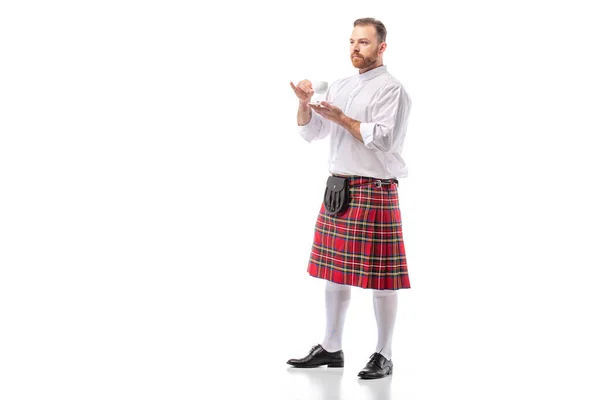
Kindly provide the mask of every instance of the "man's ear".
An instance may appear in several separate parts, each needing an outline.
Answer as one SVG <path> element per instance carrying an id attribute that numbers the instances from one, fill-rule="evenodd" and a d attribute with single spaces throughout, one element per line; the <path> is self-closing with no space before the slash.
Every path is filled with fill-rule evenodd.
<path id="1" fill-rule="evenodd" d="M 384 52 L 387 47 L 387 43 L 386 42 L 382 42 L 380 45 L 380 51 L 379 49 L 380 54 Z"/>

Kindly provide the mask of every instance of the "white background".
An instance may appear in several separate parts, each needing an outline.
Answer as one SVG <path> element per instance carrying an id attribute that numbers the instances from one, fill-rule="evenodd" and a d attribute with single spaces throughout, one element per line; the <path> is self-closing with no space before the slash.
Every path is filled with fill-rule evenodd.
<path id="1" fill-rule="evenodd" d="M 400 182 L 399 193 L 412 289 L 401 292 L 393 351 L 395 367 L 389 398 L 599 398 L 598 291 L 598 189 L 599 29 L 592 1 L 357 1 L 249 2 L 137 1 L 3 1 L 0 10 L 0 399 L 184 399 L 254 397 L 285 399 L 378 397 L 376 389 L 358 385 L 355 375 L 374 350 L 377 335 L 369 291 L 354 288 L 343 342 L 347 363 L 340 388 L 306 382 L 318 375 L 298 375 L 286 370 L 285 360 L 303 355 L 323 337 L 323 282 L 307 276 L 306 268 L 327 171 L 328 139 L 308 145 L 296 132 L 296 100 L 288 84 L 305 78 L 330 81 L 357 73 L 350 63 L 348 43 L 354 19 L 370 16 L 381 19 L 389 30 L 384 62 L 414 100 L 403 154 L 410 176 Z"/>

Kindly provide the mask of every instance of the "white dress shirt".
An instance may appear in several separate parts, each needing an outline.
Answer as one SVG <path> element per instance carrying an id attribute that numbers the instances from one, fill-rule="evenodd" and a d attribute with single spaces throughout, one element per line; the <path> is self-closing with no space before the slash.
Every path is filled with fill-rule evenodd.
<path id="1" fill-rule="evenodd" d="M 407 176 L 407 167 L 401 156 L 411 104 L 411 100 L 399 81 L 387 72 L 387 67 L 383 65 L 363 73 L 337 80 L 330 85 L 325 95 L 325 100 L 340 108 L 347 116 L 360 122 L 360 131 L 364 144 L 353 137 L 351 133 L 338 124 L 330 121 L 311 110 L 311 118 L 308 124 L 299 127 L 299 134 L 309 142 L 330 136 L 329 172 L 334 174 L 363 176 L 386 179 L 393 178 L 402 178 Z"/>

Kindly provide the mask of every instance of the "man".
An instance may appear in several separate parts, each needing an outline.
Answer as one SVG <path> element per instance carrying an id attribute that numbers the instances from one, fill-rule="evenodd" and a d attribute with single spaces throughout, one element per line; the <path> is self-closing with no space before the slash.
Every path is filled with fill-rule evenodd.
<path id="1" fill-rule="evenodd" d="M 312 347 L 308 355 L 300 359 L 290 359 L 287 363 L 295 367 L 343 367 L 342 334 L 352 286 L 373 290 L 373 302 L 378 331 L 378 339 L 375 351 L 358 376 L 364 379 L 382 378 L 392 373 L 392 337 L 397 311 L 397 290 L 410 288 L 403 239 L 397 189 L 397 178 L 407 177 L 407 168 L 401 156 L 411 101 L 403 87 L 388 71 L 383 62 L 383 54 L 386 49 L 386 27 L 373 17 L 355 20 L 350 42 L 350 59 L 358 74 L 333 82 L 320 105 L 310 104 L 314 92 L 310 81 L 304 80 L 295 85 L 289 82 L 299 100 L 297 119 L 300 135 L 309 142 L 330 136 L 330 172 L 335 179 L 346 179 L 350 201 L 344 211 L 337 214 L 331 212 L 331 205 L 323 203 L 316 223 L 313 243 L 308 269 L 310 275 L 325 280 L 326 331 L 323 342 Z"/>

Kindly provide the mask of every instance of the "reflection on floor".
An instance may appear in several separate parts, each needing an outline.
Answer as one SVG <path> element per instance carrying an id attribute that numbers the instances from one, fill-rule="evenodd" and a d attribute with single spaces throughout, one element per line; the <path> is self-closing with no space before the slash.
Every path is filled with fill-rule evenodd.
<path id="1" fill-rule="evenodd" d="M 330 400 L 337 400 L 357 398 L 368 400 L 391 400 L 391 384 L 393 379 L 393 375 L 381 379 L 369 380 L 359 379 L 354 373 L 350 373 L 348 367 L 342 368 L 329 368 L 325 367 L 313 368 L 301 368 L 287 367 L 286 371 L 287 375 L 285 382 L 284 389 L 286 393 L 285 399 Z"/>

